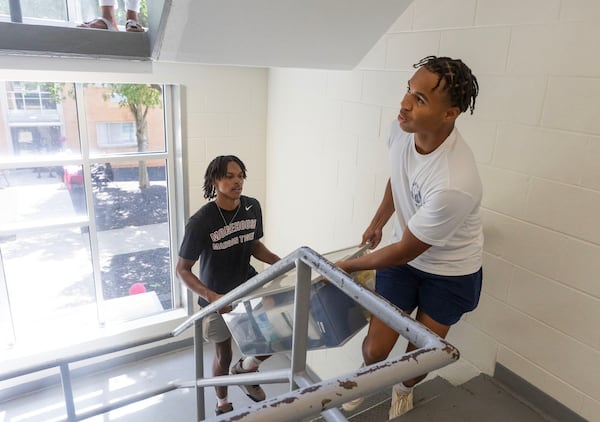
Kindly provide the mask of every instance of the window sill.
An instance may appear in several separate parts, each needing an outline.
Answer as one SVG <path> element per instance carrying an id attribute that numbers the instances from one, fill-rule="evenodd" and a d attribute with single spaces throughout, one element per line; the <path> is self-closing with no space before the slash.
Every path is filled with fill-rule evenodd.
<path id="1" fill-rule="evenodd" d="M 0 22 L 0 50 L 22 55 L 47 56 L 51 57 L 62 56 L 110 58 L 142 61 L 151 60 L 151 51 L 148 33 L 130 33 L 122 31 L 117 32 L 73 27 L 63 27 L 5 22 Z"/>
<path id="2" fill-rule="evenodd" d="M 61 340 L 56 336 L 54 344 L 45 343 L 47 347 L 37 347 L 33 351 L 31 345 L 23 344 L 8 350 L 0 351 L 0 376 L 58 360 L 62 360 L 71 356 L 81 356 L 108 347 L 116 347 L 120 344 L 126 344 L 169 333 L 189 317 L 184 309 L 178 309 L 166 312 L 125 323 L 115 323 L 100 327 L 92 332 L 80 333 L 75 332 L 61 333 L 65 337 Z M 179 342 L 193 336 L 193 328 L 178 336 L 134 348 L 135 350 L 148 349 L 173 342 Z M 117 355 L 124 355 L 132 352 L 129 348 L 118 352 L 114 352 L 96 357 L 83 360 L 84 364 L 88 361 L 99 361 L 111 358 Z M 31 376 L 36 377 L 35 372 Z M 79 362 L 75 362 L 76 367 Z"/>

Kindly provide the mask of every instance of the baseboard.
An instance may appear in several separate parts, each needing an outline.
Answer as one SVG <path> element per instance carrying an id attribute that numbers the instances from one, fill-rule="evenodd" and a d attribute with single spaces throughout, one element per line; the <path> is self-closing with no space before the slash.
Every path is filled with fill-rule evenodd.
<path id="1" fill-rule="evenodd" d="M 122 355 L 88 365 L 75 368 L 70 371 L 72 379 L 74 379 L 105 371 L 112 368 L 139 361 L 163 354 L 193 346 L 194 338 L 188 338 L 183 340 L 169 343 Z M 47 388 L 54 387 L 61 384 L 60 374 L 56 374 L 50 375 L 31 381 L 26 382 L 0 390 L 0 403 L 27 394 Z"/>
<path id="2" fill-rule="evenodd" d="M 588 421 L 555 399 L 517 375 L 501 364 L 496 363 L 493 378 L 497 381 L 506 386 L 512 393 L 542 414 L 546 415 L 550 421 L 588 422 Z"/>

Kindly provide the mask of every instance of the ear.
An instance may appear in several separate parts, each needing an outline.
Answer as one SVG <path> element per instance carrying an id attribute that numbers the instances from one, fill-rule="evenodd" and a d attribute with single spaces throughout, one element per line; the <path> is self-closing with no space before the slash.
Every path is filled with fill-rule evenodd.
<path id="1" fill-rule="evenodd" d="M 449 108 L 445 111 L 444 118 L 447 121 L 455 121 L 461 113 L 460 109 L 456 106 L 453 106 Z"/>

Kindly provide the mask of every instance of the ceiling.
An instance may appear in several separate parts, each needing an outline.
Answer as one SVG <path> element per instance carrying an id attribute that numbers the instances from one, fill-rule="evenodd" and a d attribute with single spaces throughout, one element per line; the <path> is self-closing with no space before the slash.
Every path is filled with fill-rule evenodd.
<path id="1" fill-rule="evenodd" d="M 161 61 L 272 67 L 288 67 L 350 69 L 356 66 L 367 53 L 410 4 L 411 0 L 178 0 L 167 0 L 164 5 L 153 49 L 154 60 Z"/>

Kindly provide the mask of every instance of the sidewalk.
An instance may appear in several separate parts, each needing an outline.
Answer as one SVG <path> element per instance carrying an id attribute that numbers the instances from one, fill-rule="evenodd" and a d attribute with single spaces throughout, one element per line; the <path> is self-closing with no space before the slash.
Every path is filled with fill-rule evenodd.
<path id="1" fill-rule="evenodd" d="M 14 328 L 19 346 L 28 343 L 35 347 L 40 343 L 54 343 L 64 336 L 65 340 L 77 330 L 88 331 L 99 323 L 96 305 L 96 287 L 91 261 L 90 237 L 88 231 L 63 225 L 85 217 L 77 214 L 69 191 L 57 176 L 44 171 L 40 174 L 32 169 L 8 171 L 9 184 L 0 190 L 0 251 L 7 288 L 8 302 L 0 299 L 3 308 L 10 309 L 12 326 L 8 323 L 0 325 L 0 335 L 9 343 Z M 167 222 L 145 224 L 145 222 L 166 221 L 166 203 L 161 207 L 165 182 L 157 182 L 147 191 L 141 194 L 136 181 L 112 182 L 110 188 L 101 192 L 95 191 L 98 215 L 102 220 L 97 229 L 120 226 L 113 229 L 97 231 L 99 259 L 104 301 L 129 296 L 129 289 L 134 282 L 144 282 L 149 293 L 153 290 L 165 309 L 171 307 L 170 252 L 169 227 Z"/>
<path id="2" fill-rule="evenodd" d="M 133 226 L 117 229 L 102 231 L 98 231 L 98 240 L 100 248 L 100 258 L 102 265 L 113 256 L 116 255 L 148 250 L 159 248 L 169 248 L 169 232 L 168 223 L 159 223 L 142 226 Z"/>

